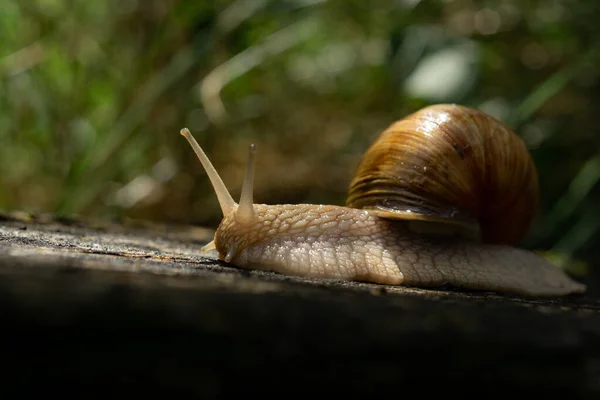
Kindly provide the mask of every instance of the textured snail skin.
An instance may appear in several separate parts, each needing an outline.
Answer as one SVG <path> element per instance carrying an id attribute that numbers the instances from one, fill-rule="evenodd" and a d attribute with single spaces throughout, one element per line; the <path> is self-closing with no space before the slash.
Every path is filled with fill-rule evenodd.
<path id="1" fill-rule="evenodd" d="M 415 234 L 409 227 L 408 222 L 383 219 L 369 211 L 329 205 L 274 205 L 254 204 L 254 218 L 250 221 L 237 221 L 235 212 L 225 216 L 215 235 L 215 245 L 222 260 L 230 254 L 230 262 L 239 267 L 272 271 L 288 275 L 373 282 L 384 284 L 426 287 L 447 284 L 461 288 L 493 291 L 532 296 L 555 296 L 584 292 L 585 286 L 572 280 L 556 267 L 534 253 L 508 246 L 479 244 L 465 239 Z"/>
<path id="2" fill-rule="evenodd" d="M 255 146 L 250 147 L 249 160 L 239 205 L 233 200 L 222 180 L 190 132 L 185 128 L 180 132 L 190 143 L 212 182 L 224 216 L 214 238 L 203 250 L 217 248 L 220 259 L 239 267 L 272 271 L 288 275 L 373 282 L 382 284 L 433 287 L 447 284 L 461 288 L 536 296 L 555 296 L 585 292 L 585 286 L 572 280 L 562 271 L 536 254 L 509 246 L 519 242 L 531 223 L 538 200 L 537 174 L 531 156 L 522 140 L 505 125 L 480 111 L 457 105 L 440 104 L 424 108 L 393 124 L 380 135 L 363 157 L 351 184 L 346 207 L 323 205 L 273 205 L 253 204 L 252 196 Z"/>

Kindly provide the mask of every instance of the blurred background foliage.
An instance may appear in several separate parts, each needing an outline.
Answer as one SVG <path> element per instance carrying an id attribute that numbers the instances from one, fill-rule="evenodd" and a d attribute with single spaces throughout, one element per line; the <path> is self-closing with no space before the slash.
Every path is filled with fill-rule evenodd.
<path id="1" fill-rule="evenodd" d="M 269 203 L 312 203 L 343 204 L 348 183 L 362 153 L 385 126 L 417 109 L 436 102 L 454 102 L 482 109 L 511 125 L 527 142 L 539 170 L 541 197 L 539 216 L 522 246 L 545 251 L 558 263 L 579 272 L 600 271 L 600 184 L 600 89 L 600 3 L 596 0 L 422 0 L 105 0 L 1 0 L 0 11 L 0 209 L 51 213 L 106 219 L 126 218 L 216 226 L 221 214 L 209 182 L 179 129 L 189 127 L 214 163 L 236 199 L 239 195 L 249 143 L 259 144 L 255 201 Z"/>

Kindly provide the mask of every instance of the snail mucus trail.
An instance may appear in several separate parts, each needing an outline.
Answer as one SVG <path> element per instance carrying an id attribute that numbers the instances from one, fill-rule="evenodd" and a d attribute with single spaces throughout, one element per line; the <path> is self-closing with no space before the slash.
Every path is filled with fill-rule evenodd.
<path id="1" fill-rule="evenodd" d="M 421 110 L 391 125 L 373 144 L 357 168 L 346 206 L 301 204 L 293 205 L 253 204 L 253 183 L 256 147 L 252 144 L 239 204 L 234 201 L 214 167 L 186 127 L 180 133 L 188 140 L 211 180 L 224 216 L 211 242 L 201 250 L 217 249 L 220 259 L 237 267 L 270 271 L 288 275 L 422 287 L 436 287 L 447 285 L 459 288 L 534 296 L 557 296 L 585 292 L 585 286 L 569 278 L 563 271 L 536 254 L 507 244 L 518 241 L 530 224 L 537 199 L 537 176 L 531 158 L 522 141 L 503 124 L 482 112 L 458 105 L 434 105 Z M 499 198 L 509 185 L 522 180 L 535 188 L 519 190 L 508 201 Z M 423 161 L 428 163 L 428 175 L 424 177 L 409 177 Z M 511 222 L 509 212 L 526 207 L 522 219 Z M 407 162 L 390 161 L 372 151 L 382 151 Z M 461 195 L 449 203 L 443 198 L 449 189 Z M 517 146 L 526 160 L 515 160 L 511 146 Z M 460 148 L 469 150 L 469 155 L 455 149 L 460 140 L 473 140 L 461 144 Z M 485 195 L 483 199 L 477 199 L 466 190 L 473 185 L 477 196 Z M 500 208 L 497 216 L 486 207 L 490 204 Z M 463 203 L 470 207 L 477 221 L 465 212 Z M 491 186 L 486 182 L 490 178 L 500 180 Z M 418 188 L 413 189 L 414 182 L 426 182 Z M 501 171 L 506 167 L 511 168 L 511 175 Z M 502 166 L 490 165 L 497 159 Z M 432 138 L 434 130 L 441 139 Z M 387 140 L 396 141 L 395 148 Z M 429 193 L 418 192 L 425 187 Z"/>

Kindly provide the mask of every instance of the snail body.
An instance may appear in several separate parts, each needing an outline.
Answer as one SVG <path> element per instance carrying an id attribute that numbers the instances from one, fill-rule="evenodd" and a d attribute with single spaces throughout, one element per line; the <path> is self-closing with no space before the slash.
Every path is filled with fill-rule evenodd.
<path id="1" fill-rule="evenodd" d="M 479 111 L 457 105 L 437 105 L 425 108 L 393 124 L 380 135 L 363 157 L 351 184 L 346 206 L 301 204 L 297 205 L 276 205 L 254 204 L 252 198 L 255 149 L 252 145 L 239 205 L 234 202 L 213 166 L 186 128 L 181 131 L 194 149 L 213 183 L 224 217 L 215 234 L 215 239 L 203 249 L 216 248 L 220 259 L 239 267 L 272 271 L 288 275 L 372 282 L 381 284 L 426 287 L 449 285 L 460 288 L 535 296 L 555 296 L 584 292 L 585 286 L 570 279 L 564 272 L 534 253 L 510 246 L 518 242 L 532 221 L 537 201 L 537 176 L 530 156 L 521 140 L 504 125 Z"/>

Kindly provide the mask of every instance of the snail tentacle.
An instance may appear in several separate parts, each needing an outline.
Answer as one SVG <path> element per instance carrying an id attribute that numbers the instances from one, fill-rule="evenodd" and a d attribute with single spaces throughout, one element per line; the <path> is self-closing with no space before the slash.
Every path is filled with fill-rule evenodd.
<path id="1" fill-rule="evenodd" d="M 253 193 L 255 164 L 256 144 L 251 144 L 249 148 L 249 155 L 244 179 L 240 199 L 239 205 L 236 212 L 236 217 L 241 221 L 250 221 L 254 218 L 253 197 Z"/>
<path id="2" fill-rule="evenodd" d="M 188 128 L 183 128 L 180 132 L 187 140 L 193 149 L 204 168 L 211 182 L 218 199 L 221 208 L 224 216 L 226 216 L 234 212 L 237 206 L 237 205 L 231 196 L 224 183 L 216 170 L 200 146 L 191 134 Z"/>

